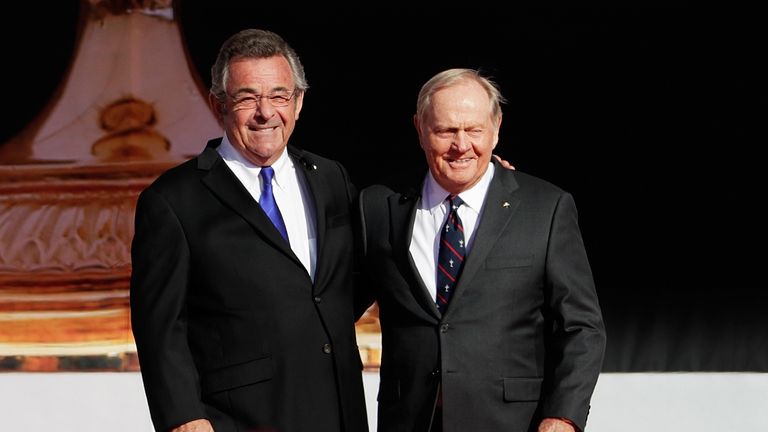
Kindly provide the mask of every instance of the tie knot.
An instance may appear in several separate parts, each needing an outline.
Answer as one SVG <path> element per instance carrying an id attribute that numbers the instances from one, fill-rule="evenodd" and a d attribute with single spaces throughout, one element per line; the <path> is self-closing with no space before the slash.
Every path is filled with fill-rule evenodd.
<path id="1" fill-rule="evenodd" d="M 266 166 L 261 168 L 260 175 L 262 177 L 266 184 L 271 184 L 272 179 L 274 175 L 274 171 L 272 167 L 270 166 Z"/>
<path id="2" fill-rule="evenodd" d="M 458 209 L 465 202 L 457 195 L 449 195 L 448 198 L 450 209 L 448 210 L 454 211 Z"/>

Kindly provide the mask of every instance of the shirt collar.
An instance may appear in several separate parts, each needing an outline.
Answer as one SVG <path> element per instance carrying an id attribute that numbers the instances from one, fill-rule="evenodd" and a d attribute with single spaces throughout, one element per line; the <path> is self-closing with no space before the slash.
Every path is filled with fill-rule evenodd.
<path id="1" fill-rule="evenodd" d="M 257 176 L 260 175 L 261 167 L 254 164 L 246 159 L 233 145 L 228 139 L 225 133 L 222 140 L 218 148 L 219 153 L 225 161 L 239 165 L 247 171 L 252 173 Z M 273 181 L 277 187 L 283 188 L 287 180 L 286 177 L 289 173 L 293 165 L 288 155 L 288 152 L 284 149 L 282 153 L 277 160 L 273 163 L 272 167 L 275 173 Z"/>
<path id="2" fill-rule="evenodd" d="M 459 193 L 459 197 L 463 200 L 466 206 L 479 213 L 483 203 L 496 167 L 490 162 L 488 168 L 479 181 L 469 189 Z M 432 175 L 431 171 L 428 171 L 422 190 L 422 203 L 423 208 L 433 211 L 441 205 L 449 194 L 443 187 L 439 185 Z"/>

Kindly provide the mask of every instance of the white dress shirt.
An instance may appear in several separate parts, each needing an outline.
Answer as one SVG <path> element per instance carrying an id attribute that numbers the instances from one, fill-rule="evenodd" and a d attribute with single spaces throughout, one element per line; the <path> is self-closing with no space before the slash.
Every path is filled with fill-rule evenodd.
<path id="1" fill-rule="evenodd" d="M 317 252 L 317 240 L 314 208 L 311 204 L 309 190 L 302 176 L 298 174 L 297 170 L 286 150 L 272 166 L 275 173 L 273 180 L 273 195 L 285 223 L 291 249 L 305 267 L 313 281 L 315 276 Z M 260 174 L 261 168 L 248 161 L 233 146 L 225 135 L 217 150 L 227 165 L 248 191 L 257 203 L 259 201 L 263 188 Z"/>
<path id="2" fill-rule="evenodd" d="M 446 199 L 450 194 L 437 183 L 429 171 L 422 187 L 421 196 L 417 204 L 417 208 L 411 240 L 409 248 L 410 254 L 424 283 L 431 295 L 432 299 L 436 299 L 437 258 L 439 251 L 440 237 L 439 233 L 447 218 L 447 203 Z M 488 168 L 478 183 L 471 188 L 458 195 L 465 203 L 457 210 L 463 224 L 467 257 L 473 245 L 475 229 L 481 216 L 484 202 L 494 171 L 494 165 L 490 163 Z"/>

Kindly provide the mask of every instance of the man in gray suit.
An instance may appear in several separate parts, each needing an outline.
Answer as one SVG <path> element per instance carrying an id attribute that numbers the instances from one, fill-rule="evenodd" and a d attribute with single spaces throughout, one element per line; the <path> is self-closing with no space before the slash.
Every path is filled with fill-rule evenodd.
<path id="1" fill-rule="evenodd" d="M 378 431 L 506 431 L 571 432 L 584 429 L 605 346 L 605 331 L 591 272 L 578 225 L 576 207 L 570 194 L 547 182 L 517 171 L 503 169 L 490 157 L 498 141 L 503 97 L 493 82 L 471 69 L 452 69 L 439 73 L 424 85 L 419 95 L 414 120 L 429 168 L 419 194 L 398 194 L 382 186 L 371 186 L 360 193 L 364 276 L 368 277 L 360 297 L 361 307 L 378 300 L 383 341 L 379 396 Z"/>

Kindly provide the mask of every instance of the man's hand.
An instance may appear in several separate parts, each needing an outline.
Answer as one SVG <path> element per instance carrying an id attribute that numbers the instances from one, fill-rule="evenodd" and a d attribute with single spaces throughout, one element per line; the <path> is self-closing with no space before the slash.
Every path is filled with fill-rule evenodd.
<path id="1" fill-rule="evenodd" d="M 576 432 L 576 429 L 570 422 L 563 420 L 555 418 L 546 418 L 541 421 L 538 428 L 538 432 Z"/>
<path id="2" fill-rule="evenodd" d="M 494 154 L 493 157 L 499 162 L 501 166 L 507 169 L 514 170 L 515 170 L 515 167 L 507 161 L 502 159 L 499 155 Z"/>
<path id="3" fill-rule="evenodd" d="M 175 428 L 171 429 L 171 432 L 215 432 L 210 422 L 206 419 L 197 419 L 181 425 Z"/>

